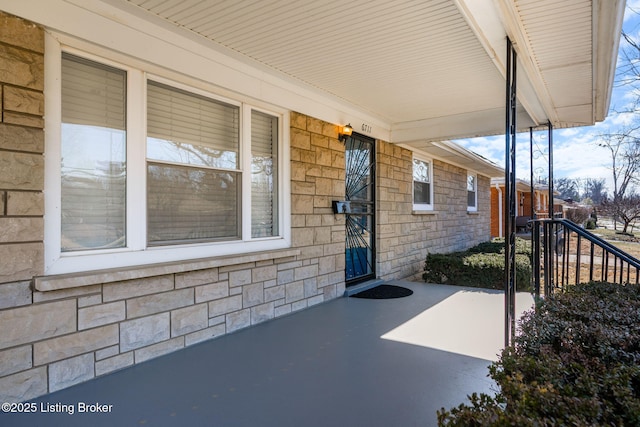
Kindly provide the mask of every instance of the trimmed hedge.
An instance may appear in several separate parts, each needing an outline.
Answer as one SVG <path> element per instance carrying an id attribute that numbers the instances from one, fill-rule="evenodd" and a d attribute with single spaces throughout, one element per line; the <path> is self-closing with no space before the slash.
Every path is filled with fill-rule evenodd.
<path id="1" fill-rule="evenodd" d="M 467 250 L 468 253 L 499 253 L 504 255 L 505 249 L 505 238 L 495 238 L 490 241 L 481 243 Z M 532 253 L 532 248 L 531 241 L 520 238 L 516 238 L 515 244 L 516 250 L 516 254 L 522 254 L 530 257 Z"/>
<path id="2" fill-rule="evenodd" d="M 426 282 L 494 289 L 504 289 L 504 273 L 505 269 L 504 239 L 496 239 L 490 242 L 482 243 L 466 251 L 447 254 L 427 254 L 424 272 L 422 277 Z M 530 242 L 523 239 L 516 239 L 516 286 L 518 291 L 532 291 L 531 276 L 531 266 L 530 261 L 531 247 Z"/>
<path id="3" fill-rule="evenodd" d="M 540 302 L 535 311 L 528 312 L 521 321 L 521 334 L 515 338 L 514 346 L 504 349 L 499 360 L 490 366 L 490 375 L 501 388 L 495 396 L 472 394 L 469 405 L 462 405 L 448 411 L 443 408 L 437 413 L 439 426 L 558 426 L 562 425 L 591 426 L 599 425 L 626 426 L 640 426 L 640 287 L 604 283 L 590 283 L 575 286 L 563 294 L 554 295 Z"/>

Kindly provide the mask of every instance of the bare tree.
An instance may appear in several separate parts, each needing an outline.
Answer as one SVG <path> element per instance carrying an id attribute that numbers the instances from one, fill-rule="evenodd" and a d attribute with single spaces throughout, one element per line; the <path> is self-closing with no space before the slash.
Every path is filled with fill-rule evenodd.
<path id="1" fill-rule="evenodd" d="M 640 182 L 640 41 L 634 33 L 623 31 L 621 39 L 620 58 L 616 73 L 616 85 L 621 86 L 627 86 L 633 89 L 628 93 L 635 93 L 636 97 L 634 101 L 630 103 L 616 114 L 626 114 L 625 125 L 611 132 L 600 135 L 598 145 L 607 149 L 610 155 L 613 184 L 612 194 L 601 203 L 601 211 L 613 217 L 614 221 L 619 220 L 623 223 L 623 232 L 627 233 L 628 225 L 640 217 L 640 195 L 635 191 Z M 629 9 L 635 13 L 639 12 Z"/>
<path id="2" fill-rule="evenodd" d="M 640 126 L 634 127 L 621 128 L 616 133 L 600 134 L 598 145 L 605 148 L 609 151 L 611 162 L 611 168 L 614 187 L 613 192 L 613 196 L 614 200 L 623 197 L 632 187 L 640 182 L 637 174 L 640 170 Z"/>
<path id="3" fill-rule="evenodd" d="M 614 221 L 619 220 L 623 223 L 623 232 L 627 232 L 628 224 L 640 216 L 640 199 L 635 193 L 635 186 L 639 183 L 640 165 L 640 126 L 624 128 L 615 133 L 600 135 L 598 145 L 607 149 L 610 153 L 613 188 L 612 196 L 601 203 L 602 212 L 613 217 Z"/>
<path id="4" fill-rule="evenodd" d="M 623 225 L 622 233 L 627 234 L 629 233 L 628 229 L 630 224 L 634 223 L 638 220 L 640 220 L 640 195 L 629 195 L 615 202 L 609 198 L 601 203 L 601 210 L 613 216 L 621 221 Z"/>
<path id="5" fill-rule="evenodd" d="M 632 104 L 628 105 L 621 110 L 615 110 L 619 112 L 638 112 L 637 108 L 640 104 L 637 100 L 639 96 L 636 90 L 640 89 L 640 41 L 634 33 L 637 33 L 637 27 L 632 29 L 628 28 L 622 30 L 621 35 L 619 51 L 619 59 L 616 69 L 615 82 L 615 86 L 620 87 L 626 86 L 635 89 L 636 101 Z M 640 16 L 640 11 L 634 9 L 627 5 L 627 11 Z"/>
<path id="6" fill-rule="evenodd" d="M 605 179 L 591 178 L 586 178 L 584 181 L 583 199 L 590 199 L 594 205 L 600 205 L 605 198 L 606 198 Z"/>
<path id="7" fill-rule="evenodd" d="M 616 73 L 616 85 L 619 86 L 629 85 L 634 86 L 640 84 L 640 68 L 638 68 L 637 57 L 637 53 L 640 52 L 640 44 L 635 40 L 633 36 L 623 30 L 621 40 L 623 44 L 619 50 L 620 58 Z"/>
<path id="8" fill-rule="evenodd" d="M 560 193 L 560 198 L 565 200 L 570 199 L 576 201 L 579 199 L 578 182 L 576 179 L 568 178 L 558 178 L 554 180 L 554 189 Z"/>

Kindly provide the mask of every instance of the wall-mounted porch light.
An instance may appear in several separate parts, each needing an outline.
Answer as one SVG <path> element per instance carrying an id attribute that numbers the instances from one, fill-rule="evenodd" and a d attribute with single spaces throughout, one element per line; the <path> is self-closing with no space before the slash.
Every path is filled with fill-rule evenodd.
<path id="1" fill-rule="evenodd" d="M 338 138 L 342 143 L 346 142 L 347 138 L 352 135 L 353 129 L 350 123 L 342 127 L 342 131 L 339 134 Z"/>

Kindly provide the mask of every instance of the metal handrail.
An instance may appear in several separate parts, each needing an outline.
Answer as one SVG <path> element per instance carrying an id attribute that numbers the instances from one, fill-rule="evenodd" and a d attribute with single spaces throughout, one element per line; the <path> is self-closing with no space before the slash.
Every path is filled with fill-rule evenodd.
<path id="1" fill-rule="evenodd" d="M 536 295 L 540 295 L 542 288 L 545 295 L 552 293 L 555 289 L 561 288 L 573 281 L 575 284 L 580 283 L 582 269 L 588 270 L 590 281 L 594 279 L 595 265 L 601 268 L 600 279 L 607 282 L 611 276 L 614 283 L 632 283 L 635 275 L 635 284 L 639 284 L 640 278 L 640 260 L 622 250 L 614 245 L 567 219 L 535 219 L 530 221 L 532 225 L 532 236 L 533 246 L 532 251 L 533 279 Z M 583 264 L 582 243 L 583 238 L 590 243 L 588 262 Z M 572 233 L 575 233 L 576 243 L 575 253 L 570 252 Z M 601 251 L 601 259 L 596 259 L 596 247 Z"/>
<path id="2" fill-rule="evenodd" d="M 553 222 L 560 223 L 570 230 L 592 242 L 597 244 L 602 247 L 607 249 L 607 251 L 622 259 L 626 262 L 635 267 L 640 269 L 640 260 L 625 252 L 598 236 L 569 220 L 565 219 L 553 220 Z"/>

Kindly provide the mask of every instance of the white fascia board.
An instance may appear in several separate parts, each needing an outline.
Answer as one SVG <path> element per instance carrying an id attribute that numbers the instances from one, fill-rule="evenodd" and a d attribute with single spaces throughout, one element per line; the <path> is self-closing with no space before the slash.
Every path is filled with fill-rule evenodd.
<path id="1" fill-rule="evenodd" d="M 457 115 L 407 122 L 397 123 L 393 125 L 391 132 L 391 142 L 396 143 L 409 143 L 413 141 L 434 141 L 446 139 L 458 139 L 495 134 L 503 134 L 505 130 L 505 122 L 504 118 L 505 112 L 504 108 L 500 108 L 493 110 L 485 110 L 481 112 L 466 113 Z"/>
<path id="2" fill-rule="evenodd" d="M 234 97 L 240 95 L 298 112 L 338 125 L 350 123 L 357 129 L 364 128 L 369 129 L 368 135 L 389 141 L 390 137 L 390 123 L 337 97 L 281 74 L 188 31 L 173 26 L 159 19 L 152 21 L 133 6 L 120 2 L 93 0 L 32 0 L 26 1 L 0 0 L 0 10 L 37 23 L 54 32 L 59 40 L 72 39 L 91 47 L 91 51 L 106 49 L 144 64 L 144 69 L 166 75 L 176 73 L 218 87 L 221 94 Z"/>
<path id="3" fill-rule="evenodd" d="M 391 131 L 391 143 L 410 143 L 414 141 L 432 141 L 451 140 L 468 138 L 491 135 L 505 135 L 505 107 L 493 109 L 435 118 L 394 124 Z M 527 128 L 538 126 L 531 119 L 521 104 L 517 104 L 517 124 L 519 131 L 529 130 Z"/>
<path id="4" fill-rule="evenodd" d="M 535 126 L 545 123 L 549 118 L 556 119 L 553 107 L 545 86 L 535 66 L 531 61 L 532 55 L 524 35 L 524 29 L 515 12 L 512 0 L 454 0 L 459 10 L 493 62 L 497 70 L 506 78 L 506 40 L 507 34 L 514 44 L 518 57 L 517 66 L 518 70 L 517 89 L 517 98 L 532 119 Z"/>
<path id="5" fill-rule="evenodd" d="M 529 192 L 531 188 L 531 185 L 529 181 L 518 178 L 516 180 L 516 188 L 518 191 Z M 495 177 L 491 179 L 491 186 L 501 187 L 505 186 L 505 177 Z M 548 186 L 546 186 L 539 184 L 534 184 L 534 192 L 543 193 L 548 194 L 549 190 Z"/>
<path id="6" fill-rule="evenodd" d="M 533 60 L 535 56 L 531 47 L 524 25 L 512 0 L 491 0 L 495 5 L 505 32 L 512 42 L 518 58 L 518 74 L 517 78 L 518 94 L 518 99 L 532 115 L 536 126 L 549 122 L 557 123 L 559 118 L 546 85 L 538 68 Z"/>
<path id="7" fill-rule="evenodd" d="M 402 147 L 416 153 L 421 154 L 425 157 L 440 161 L 490 178 L 504 174 L 503 168 L 462 147 L 451 141 L 441 141 L 439 142 L 428 142 L 414 145 L 410 144 L 398 144 Z"/>
<path id="8" fill-rule="evenodd" d="M 593 121 L 598 122 L 603 121 L 608 113 L 617 63 L 619 45 L 625 9 L 626 0 L 593 0 L 593 9 L 594 17 L 593 30 L 594 34 L 592 39 L 594 44 L 593 49 L 594 53 L 593 70 L 595 77 L 593 84 L 593 95 L 595 107 Z"/>
<path id="9" fill-rule="evenodd" d="M 478 165 L 476 168 L 480 167 L 480 169 L 475 169 L 475 171 L 488 177 L 499 176 L 500 174 L 504 174 L 504 168 L 494 163 L 472 151 L 465 148 L 452 141 L 445 140 L 445 141 L 434 142 L 434 145 L 450 152 L 455 155 L 465 159 Z"/>
<path id="10" fill-rule="evenodd" d="M 448 162 L 472 172 L 491 178 L 497 176 L 504 175 L 504 169 L 474 153 L 459 146 L 451 141 L 442 141 L 438 142 L 434 142 L 433 145 L 449 153 L 451 157 L 452 157 L 458 160 L 454 163 L 449 160 Z"/>

